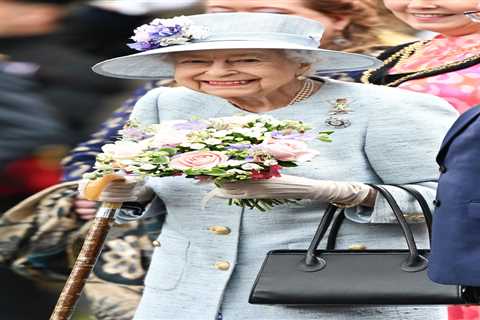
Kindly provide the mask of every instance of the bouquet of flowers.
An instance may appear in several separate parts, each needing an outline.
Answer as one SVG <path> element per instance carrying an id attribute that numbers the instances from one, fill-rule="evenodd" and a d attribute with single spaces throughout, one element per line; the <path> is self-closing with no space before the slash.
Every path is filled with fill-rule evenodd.
<path id="1" fill-rule="evenodd" d="M 222 183 L 249 180 L 267 179 L 280 176 L 280 168 L 297 166 L 297 162 L 310 161 L 318 152 L 308 147 L 307 141 L 314 139 L 329 142 L 332 131 L 324 131 L 314 134 L 310 132 L 311 128 L 301 121 L 287 120 L 278 120 L 268 115 L 242 115 L 219 118 L 165 121 L 160 123 L 142 127 L 134 121 L 128 122 L 122 131 L 120 139 L 114 143 L 103 145 L 102 152 L 97 157 L 94 171 L 84 176 L 89 179 L 96 179 L 106 175 L 121 171 L 131 175 L 154 177 L 179 176 L 212 182 L 221 187 Z M 255 208 L 264 211 L 276 205 L 295 201 L 295 199 L 235 199 L 228 202 L 242 207 Z"/>

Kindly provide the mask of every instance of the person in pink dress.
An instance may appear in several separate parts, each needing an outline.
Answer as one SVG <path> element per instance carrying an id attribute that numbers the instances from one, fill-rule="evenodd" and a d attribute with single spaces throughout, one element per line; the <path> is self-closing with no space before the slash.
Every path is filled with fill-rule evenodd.
<path id="1" fill-rule="evenodd" d="M 395 87 L 434 95 L 444 98 L 461 113 L 476 105 L 480 104 L 480 24 L 466 17 L 463 12 L 474 10 L 479 0 L 384 0 L 385 6 L 394 13 L 396 17 L 417 30 L 433 32 L 437 34 L 433 39 L 404 44 L 390 49 L 378 56 L 384 63 L 382 67 L 365 72 L 362 78 L 362 82 Z"/>
<path id="2" fill-rule="evenodd" d="M 378 56 L 384 63 L 382 67 L 365 72 L 362 77 L 362 82 L 397 87 L 408 90 L 426 93 L 441 97 L 448 101 L 451 105 L 461 113 L 480 104 L 480 0 L 384 0 L 385 6 L 394 13 L 396 17 L 417 30 L 433 32 L 437 34 L 432 40 L 404 44 L 390 49 Z M 476 306 L 449 306 L 448 310 L 449 320 L 480 320 L 480 308 Z"/>

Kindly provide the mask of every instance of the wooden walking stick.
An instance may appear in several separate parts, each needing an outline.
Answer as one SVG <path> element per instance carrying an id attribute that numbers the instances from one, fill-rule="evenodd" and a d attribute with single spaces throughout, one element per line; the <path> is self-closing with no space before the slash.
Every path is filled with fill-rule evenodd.
<path id="1" fill-rule="evenodd" d="M 107 235 L 110 229 L 116 211 L 121 207 L 122 203 L 117 203 L 103 202 L 97 213 L 95 218 L 87 234 L 81 250 L 76 260 L 72 270 L 66 282 L 51 316 L 49 320 L 69 320 L 72 314 L 86 282 L 93 268 L 102 249 Z M 87 200 L 97 201 L 101 193 L 107 186 L 111 182 L 125 180 L 122 176 L 111 174 L 88 183 L 85 189 L 85 196 Z"/>

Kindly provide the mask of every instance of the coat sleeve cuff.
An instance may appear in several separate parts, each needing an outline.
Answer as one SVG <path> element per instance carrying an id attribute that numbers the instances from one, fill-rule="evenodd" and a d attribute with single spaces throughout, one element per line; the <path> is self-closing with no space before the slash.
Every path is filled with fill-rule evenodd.
<path id="1" fill-rule="evenodd" d="M 361 206 L 354 207 L 345 209 L 345 216 L 352 221 L 359 223 L 367 223 L 388 224 L 397 223 L 395 216 L 387 201 L 383 197 L 381 194 L 377 194 L 375 204 L 373 208 L 369 208 Z M 392 195 L 403 212 L 405 217 L 409 223 L 420 223 L 425 221 L 421 208 L 417 201 L 409 194 L 405 191 L 395 186 L 384 186 Z M 435 197 L 435 190 L 436 184 L 435 182 L 433 189 L 431 184 L 424 186 L 416 185 L 415 187 L 425 198 L 430 205 Z"/>

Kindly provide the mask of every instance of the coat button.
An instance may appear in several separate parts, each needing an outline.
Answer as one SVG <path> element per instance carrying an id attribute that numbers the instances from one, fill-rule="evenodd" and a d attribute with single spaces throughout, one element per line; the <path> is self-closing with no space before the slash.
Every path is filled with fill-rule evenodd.
<path id="1" fill-rule="evenodd" d="M 160 241 L 156 240 L 154 240 L 153 242 L 152 240 L 152 245 L 155 247 L 160 247 L 161 245 Z"/>
<path id="2" fill-rule="evenodd" d="M 354 251 L 362 251 L 367 249 L 366 245 L 362 244 L 354 244 L 350 245 L 348 249 Z"/>
<path id="3" fill-rule="evenodd" d="M 436 207 L 440 207 L 441 205 L 441 201 L 437 199 L 433 201 L 433 205 Z"/>
<path id="4" fill-rule="evenodd" d="M 230 267 L 230 263 L 227 261 L 220 261 L 216 262 L 214 266 L 215 266 L 216 269 L 223 271 L 227 271 Z"/>
<path id="5" fill-rule="evenodd" d="M 448 170 L 447 169 L 444 165 L 440 165 L 439 168 L 440 173 L 444 173 Z"/>
<path id="6" fill-rule="evenodd" d="M 231 232 L 230 228 L 223 226 L 212 226 L 207 229 L 213 233 L 220 235 L 227 235 L 231 233 Z"/>

